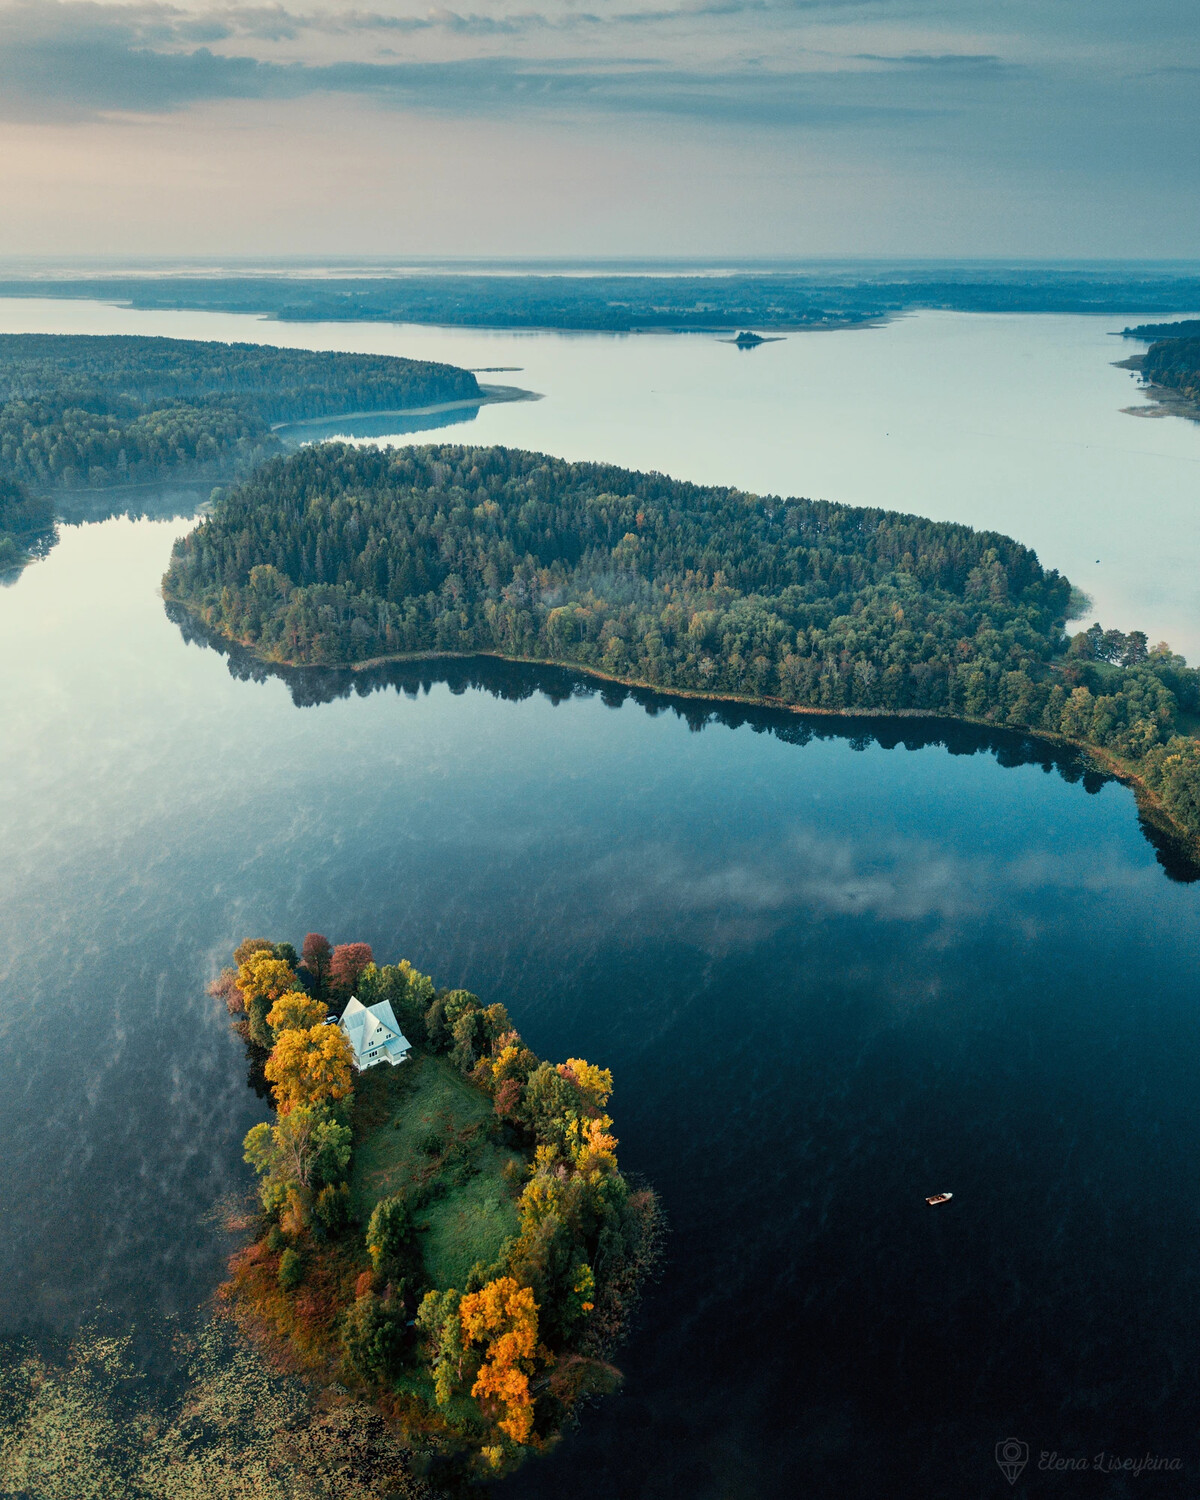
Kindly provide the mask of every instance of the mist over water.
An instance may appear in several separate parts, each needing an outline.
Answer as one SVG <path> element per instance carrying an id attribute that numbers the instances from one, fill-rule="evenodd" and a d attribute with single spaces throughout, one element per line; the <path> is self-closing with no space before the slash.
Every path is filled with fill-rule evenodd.
<path id="1" fill-rule="evenodd" d="M 1200 1456 L 1192 1413 L 1200 1361 L 1199 1025 L 1194 1000 L 1200 887 L 1171 880 L 1139 828 L 1132 793 L 1032 741 L 918 721 L 836 722 L 667 701 L 554 672 L 475 663 L 398 667 L 374 674 L 268 673 L 215 650 L 167 616 L 156 586 L 185 519 L 112 519 L 64 527 L 58 547 L 0 594 L 0 829 L 0 1330 L 69 1330 L 103 1303 L 118 1322 L 194 1308 L 214 1290 L 230 1246 L 211 1216 L 222 1195 L 248 1187 L 240 1140 L 265 1110 L 246 1085 L 243 1050 L 204 988 L 240 937 L 322 931 L 504 1002 L 537 1052 L 612 1066 L 622 1165 L 658 1187 L 673 1225 L 666 1268 L 620 1361 L 629 1379 L 547 1463 L 531 1463 L 504 1492 L 525 1497 L 947 1496 L 1002 1493 L 994 1445 L 1013 1434 L 1038 1451 L 1178 1454 L 1194 1476 Z M 813 416 L 797 396 L 795 428 L 760 444 L 759 359 L 730 349 L 670 401 L 681 412 L 705 388 L 685 427 L 627 420 L 633 392 L 706 352 L 700 341 L 550 339 L 523 337 L 526 371 L 500 377 L 546 391 L 544 402 L 491 408 L 444 434 L 663 467 L 690 477 L 897 504 L 919 440 L 910 433 L 889 494 L 862 495 L 867 461 L 847 440 L 844 485 L 805 483 Z M 1102 364 L 1103 421 L 1154 436 L 1137 493 L 1171 507 L 1151 478 L 1185 469 L 1200 445 L 1191 426 L 1118 417 L 1128 378 Z M 926 320 L 816 340 L 830 364 L 878 349 Z M 1110 348 L 1091 320 L 974 320 L 984 343 L 1016 322 L 1076 327 L 1079 365 Z M 423 330 L 403 352 L 448 357 L 457 340 L 509 364 L 488 336 Z M 983 456 L 958 516 L 1003 489 Z M 1118 1493 L 1087 1474 L 1044 1481 L 1046 1494 Z M 1159 598 L 1163 613 L 1190 608 L 1171 557 Z M 312 340 L 326 331 L 256 324 L 266 338 Z M 1126 555 L 1126 604 L 1136 598 L 1140 564 Z M 1020 398 L 1004 386 L 990 404 L 1014 413 Z M 1062 563 L 1015 520 L 1004 527 Z M 1134 610 L 1111 622 L 1158 628 Z"/>

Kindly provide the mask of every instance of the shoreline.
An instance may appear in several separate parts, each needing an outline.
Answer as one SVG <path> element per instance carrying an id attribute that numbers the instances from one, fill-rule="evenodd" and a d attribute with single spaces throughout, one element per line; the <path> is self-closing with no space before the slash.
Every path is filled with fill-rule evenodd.
<path id="1" fill-rule="evenodd" d="M 465 398 L 418 407 L 337 413 L 324 417 L 315 417 L 273 424 L 269 431 L 281 436 L 297 429 L 333 423 L 372 419 L 434 415 L 451 411 L 477 409 L 483 405 L 542 400 L 544 396 L 540 393 L 513 386 L 480 384 L 480 397 Z"/>
<path id="2" fill-rule="evenodd" d="M 1148 399 L 1145 405 L 1122 407 L 1121 413 L 1140 418 L 1157 419 L 1174 416 L 1193 421 L 1200 421 L 1200 402 L 1191 401 L 1172 388 L 1150 382 L 1139 388 Z M 1140 373 L 1144 366 L 1144 355 L 1133 355 L 1122 360 L 1113 362 L 1113 367 Z"/>
<path id="3" fill-rule="evenodd" d="M 1169 838 L 1200 867 L 1200 842 L 1176 824 L 1146 781 L 1104 748 L 1047 731 L 932 710 L 848 707 L 835 709 L 793 704 L 771 697 L 664 686 L 633 678 L 617 676 L 588 665 L 554 658 L 513 656 L 496 651 L 433 651 L 397 653 L 356 662 L 300 663 L 267 657 L 250 642 L 214 631 L 187 602 L 164 593 L 162 597 L 197 619 L 214 639 L 237 647 L 266 666 L 299 671 L 311 670 L 359 673 L 396 663 L 483 659 L 523 665 L 554 667 L 612 684 L 649 692 L 664 698 L 760 707 L 801 717 L 919 720 L 966 724 L 976 728 L 1005 731 L 1078 751 L 1098 768 L 1132 790 L 1140 816 L 1161 834 Z"/>
<path id="4" fill-rule="evenodd" d="M 1200 403 L 1191 401 L 1169 387 L 1150 384 L 1140 388 L 1149 399 L 1145 405 L 1120 408 L 1122 413 L 1141 418 L 1158 419 L 1166 417 L 1176 417 L 1195 422 L 1200 420 Z"/>

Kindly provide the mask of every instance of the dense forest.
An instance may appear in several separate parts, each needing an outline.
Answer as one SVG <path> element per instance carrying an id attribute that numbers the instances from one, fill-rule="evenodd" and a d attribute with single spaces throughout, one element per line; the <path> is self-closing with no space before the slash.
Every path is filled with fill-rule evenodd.
<path id="1" fill-rule="evenodd" d="M 1200 707 L 1200 676 L 1162 644 L 1151 649 L 1143 633 L 1092 628 L 1067 640 L 1070 585 L 1026 548 L 1002 535 L 880 510 L 748 494 L 511 450 L 441 446 L 381 452 L 328 444 L 267 465 L 176 546 L 163 590 L 211 628 L 276 662 L 333 664 L 415 653 L 482 653 L 566 663 L 658 689 L 745 697 L 831 711 L 915 711 L 1033 730 L 1097 748 L 1150 789 L 1178 828 L 1200 837 L 1200 746 L 1187 730 Z"/>
<path id="2" fill-rule="evenodd" d="M 618 1169 L 609 1103 L 612 1073 L 577 1057 L 553 1066 L 526 1048 L 502 1003 L 484 1004 L 466 989 L 441 990 L 407 962 L 378 965 L 364 942 L 332 946 L 322 934 L 309 933 L 299 955 L 290 944 L 248 939 L 213 986 L 260 1065 L 262 1081 L 276 1108 L 276 1121 L 255 1125 L 245 1139 L 245 1158 L 261 1178 L 257 1238 L 233 1258 L 224 1300 L 256 1336 L 270 1328 L 304 1370 L 370 1395 L 403 1432 L 471 1476 L 510 1472 L 530 1453 L 550 1446 L 581 1402 L 613 1387 L 621 1378 L 608 1361 L 623 1334 L 662 1237 L 661 1213 L 652 1190 L 632 1187 Z M 411 1048 L 402 1062 L 356 1069 L 350 1041 L 332 1021 L 353 995 L 365 1006 L 384 1005 Z"/>
<path id="3" fill-rule="evenodd" d="M 0 570 L 7 569 L 28 559 L 31 549 L 53 536 L 53 508 L 44 497 L 29 494 L 23 486 L 0 473 Z"/>
<path id="4" fill-rule="evenodd" d="M 764 266 L 751 272 L 709 266 L 700 274 L 659 267 L 563 274 L 506 266 L 504 276 L 460 269 L 453 276 L 431 272 L 332 275 L 115 277 L 0 282 L 0 294 L 120 299 L 140 308 L 183 308 L 267 315 L 285 321 L 382 321 L 489 327 L 552 328 L 605 331 L 831 327 L 852 325 L 917 307 L 987 312 L 1123 312 L 1132 306 L 1165 314 L 1193 310 L 1200 301 L 1200 278 L 1146 269 L 919 265 L 806 267 Z"/>
<path id="5" fill-rule="evenodd" d="M 38 490 L 100 487 L 185 474 L 215 477 L 243 471 L 281 448 L 271 425 L 356 411 L 381 411 L 479 397 L 475 375 L 450 366 L 389 357 L 132 336 L 0 335 L 0 476 Z"/>
<path id="6" fill-rule="evenodd" d="M 1122 332 L 1123 337 L 1151 342 L 1159 339 L 1191 338 L 1200 337 L 1200 320 L 1191 319 L 1171 322 L 1150 323 L 1127 327 Z"/>
<path id="7" fill-rule="evenodd" d="M 1200 403 L 1200 336 L 1162 338 L 1152 344 L 1140 362 L 1140 369 L 1143 379 L 1149 384 L 1167 388 L 1176 392 L 1186 400 Z"/>

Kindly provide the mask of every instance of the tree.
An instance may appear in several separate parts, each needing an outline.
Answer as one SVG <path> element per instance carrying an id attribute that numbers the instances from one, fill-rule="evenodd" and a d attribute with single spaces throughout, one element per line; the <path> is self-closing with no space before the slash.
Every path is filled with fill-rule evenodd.
<path id="1" fill-rule="evenodd" d="M 282 994 L 275 1002 L 268 1013 L 266 1019 L 276 1039 L 286 1030 L 309 1029 L 325 1022 L 327 1011 L 324 1003 L 309 996 L 302 991 L 294 990 Z"/>
<path id="2" fill-rule="evenodd" d="M 385 1299 L 368 1290 L 357 1298 L 343 1319 L 341 1339 L 345 1360 L 353 1373 L 368 1384 L 383 1385 L 401 1361 L 406 1334 L 406 1315 L 402 1296 L 396 1295 Z"/>
<path id="3" fill-rule="evenodd" d="M 327 938 L 322 934 L 310 932 L 305 937 L 302 945 L 301 956 L 304 967 L 312 978 L 315 994 L 323 995 L 329 977 L 332 948 Z"/>
<path id="4" fill-rule="evenodd" d="M 584 1100 L 578 1085 L 551 1064 L 543 1062 L 530 1075 L 524 1092 L 523 1107 L 523 1121 L 539 1141 L 552 1143 L 569 1150 L 572 1123 L 579 1118 L 583 1110 Z"/>
<path id="5" fill-rule="evenodd" d="M 237 987 L 242 995 L 249 1021 L 250 1038 L 258 1045 L 267 1048 L 271 1047 L 272 1037 L 267 1021 L 267 1014 L 280 995 L 297 988 L 296 976 L 290 965 L 274 956 L 273 949 L 255 947 L 240 961 L 237 976 Z M 243 943 L 238 951 L 247 948 Z"/>
<path id="6" fill-rule="evenodd" d="M 264 1068 L 265 1077 L 273 1085 L 277 1108 L 282 1115 L 300 1105 L 319 1105 L 332 1103 L 349 1096 L 353 1089 L 353 1053 L 349 1042 L 339 1027 L 321 1024 L 307 1029 L 289 1029 L 281 1033 Z"/>
<path id="7" fill-rule="evenodd" d="M 459 1312 L 461 1297 L 457 1290 L 451 1288 L 444 1292 L 430 1291 L 425 1296 L 417 1313 L 416 1326 L 426 1337 L 435 1390 L 435 1398 L 439 1405 L 446 1405 L 463 1377 L 463 1364 L 467 1346 L 464 1341 L 462 1320 Z"/>
<path id="8" fill-rule="evenodd" d="M 223 1001 L 230 1015 L 241 1015 L 245 1009 L 243 996 L 237 985 L 237 969 L 225 968 L 209 987 L 209 994 Z"/>
<path id="9" fill-rule="evenodd" d="M 523 1085 L 517 1077 L 510 1077 L 503 1080 L 496 1089 L 494 1107 L 495 1114 L 499 1119 L 518 1123 L 522 1115 L 522 1105 Z"/>
<path id="10" fill-rule="evenodd" d="M 351 1215 L 349 1185 L 344 1182 L 328 1184 L 321 1189 L 313 1203 L 313 1218 L 326 1238 L 336 1238 L 349 1226 Z"/>
<path id="11" fill-rule="evenodd" d="M 416 970 L 406 959 L 397 964 L 378 967 L 372 962 L 361 971 L 356 984 L 357 997 L 367 1006 L 385 1000 L 390 1004 L 403 1032 L 409 1041 L 420 1045 L 426 1041 L 426 1013 L 434 997 L 435 989 L 432 979 Z"/>
<path id="12" fill-rule="evenodd" d="M 436 1051 L 443 1052 L 449 1050 L 454 1041 L 454 1028 L 461 1018 L 468 1012 L 480 1009 L 478 997 L 469 991 L 460 989 L 440 992 L 434 998 L 427 1012 L 427 1035 L 430 1046 Z"/>
<path id="13" fill-rule="evenodd" d="M 401 1274 L 406 1264 L 413 1233 L 412 1218 L 406 1198 L 399 1193 L 379 1200 L 373 1209 L 368 1225 L 366 1237 L 367 1248 L 377 1273 L 390 1280 L 394 1280 Z"/>
<path id="14" fill-rule="evenodd" d="M 371 947 L 365 943 L 340 944 L 333 949 L 330 959 L 330 981 L 337 991 L 347 996 L 352 994 L 359 976 L 373 958 Z"/>
<path id="15" fill-rule="evenodd" d="M 607 1103 L 613 1088 L 612 1070 L 603 1069 L 589 1063 L 582 1059 L 570 1058 L 565 1065 L 560 1066 L 559 1071 L 574 1081 L 597 1111 L 602 1110 Z"/>
<path id="16" fill-rule="evenodd" d="M 323 1109 L 301 1105 L 280 1116 L 277 1124 L 259 1123 L 248 1132 L 244 1142 L 244 1158 L 263 1179 L 259 1193 L 267 1212 L 275 1212 L 288 1203 L 300 1221 L 306 1223 L 313 1192 L 320 1188 L 336 1184 L 344 1178 L 351 1157 L 352 1131 Z"/>
<path id="17" fill-rule="evenodd" d="M 459 1309 L 465 1343 L 484 1345 L 484 1359 L 471 1392 L 482 1401 L 494 1400 L 500 1404 L 505 1414 L 497 1424 L 515 1443 L 528 1445 L 533 1435 L 533 1402 L 529 1381 L 538 1361 L 538 1310 L 531 1287 L 519 1285 L 511 1276 L 504 1276 L 487 1283 L 483 1288 L 462 1298 Z"/>
<path id="18" fill-rule="evenodd" d="M 304 1266 L 301 1256 L 295 1248 L 289 1247 L 282 1252 L 277 1274 L 278 1283 L 283 1290 L 290 1291 L 300 1284 L 304 1275 Z"/>
<path id="19" fill-rule="evenodd" d="M 267 952 L 273 954 L 274 946 L 270 940 L 263 938 L 252 938 L 243 940 L 235 949 L 233 956 L 234 962 L 239 968 L 254 954 L 258 952 Z"/>

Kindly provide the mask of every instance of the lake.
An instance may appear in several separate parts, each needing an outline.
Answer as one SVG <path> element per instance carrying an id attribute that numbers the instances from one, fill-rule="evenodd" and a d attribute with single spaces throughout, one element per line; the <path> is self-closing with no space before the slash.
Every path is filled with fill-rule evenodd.
<path id="1" fill-rule="evenodd" d="M 537 1052 L 612 1066 L 622 1165 L 653 1180 L 672 1220 L 667 1265 L 620 1360 L 628 1380 L 548 1462 L 530 1464 L 502 1493 L 522 1497 L 948 1497 L 1135 1493 L 1130 1480 L 1037 1471 L 1037 1454 L 1179 1458 L 1191 1476 L 1143 1474 L 1136 1492 L 1193 1493 L 1200 1456 L 1194 1413 L 1200 1370 L 1200 1020 L 1194 1000 L 1200 887 L 1171 878 L 1140 829 L 1131 793 L 1028 740 L 915 721 L 843 722 L 678 704 L 536 669 L 430 663 L 363 676 L 264 673 L 192 639 L 167 617 L 157 589 L 183 501 L 64 529 L 59 546 L 0 594 L 4 718 L 0 882 L 0 1329 L 68 1330 L 100 1309 L 119 1326 L 190 1311 L 212 1293 L 229 1247 L 212 1209 L 249 1180 L 239 1143 L 264 1108 L 246 1085 L 244 1053 L 204 988 L 241 936 L 356 938 L 507 1006 Z M 1119 416 L 1133 389 L 1105 360 L 1127 353 L 1096 319 L 927 317 L 740 352 L 716 341 L 272 326 L 237 319 L 27 302 L 0 305 L 0 326 L 272 338 L 524 368 L 488 379 L 529 385 L 544 401 L 493 407 L 443 434 L 666 469 L 697 479 L 898 505 L 1005 528 L 1092 589 L 1110 623 L 1186 638 L 1171 620 L 1197 624 L 1189 499 L 1200 428 Z M 993 1455 L 1007 1437 L 1028 1442 L 1035 1458 L 1012 1492 Z M 1079 572 L 1081 542 L 1106 586 Z"/>

